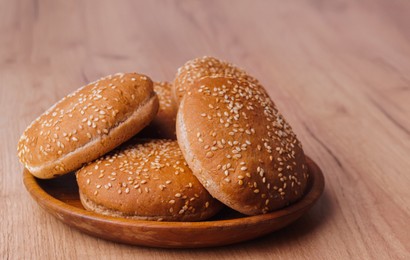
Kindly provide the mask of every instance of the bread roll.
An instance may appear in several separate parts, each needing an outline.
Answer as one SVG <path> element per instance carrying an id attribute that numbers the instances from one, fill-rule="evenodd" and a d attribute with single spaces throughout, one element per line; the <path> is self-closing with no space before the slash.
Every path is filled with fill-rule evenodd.
<path id="1" fill-rule="evenodd" d="M 220 76 L 240 78 L 244 79 L 256 84 L 259 84 L 257 79 L 249 75 L 243 70 L 228 62 L 220 60 L 216 58 L 212 57 L 205 56 L 203 57 L 194 59 L 187 62 L 181 67 L 179 68 L 176 76 L 174 81 L 173 90 L 174 99 L 178 105 L 186 91 L 186 89 L 192 85 L 195 81 L 207 76 Z"/>
<path id="2" fill-rule="evenodd" d="M 142 138 L 169 139 L 176 140 L 176 127 L 175 129 L 176 119 L 177 107 L 173 99 L 171 92 L 172 84 L 165 82 L 154 82 L 154 90 L 157 94 L 159 101 L 159 108 L 158 113 L 150 124 L 137 135 Z"/>
<path id="3" fill-rule="evenodd" d="M 105 215 L 148 220 L 183 221 L 197 221 L 206 219 L 217 213 L 222 205 L 209 194 L 199 182 L 188 167 L 184 159 L 176 141 L 166 140 L 133 140 L 130 144 L 108 154 L 92 163 L 85 166 L 76 173 L 82 203 L 86 209 Z"/>
<path id="4" fill-rule="evenodd" d="M 20 160 L 29 171 L 38 178 L 47 179 L 70 172 L 79 168 L 85 163 L 93 160 L 113 149 L 136 134 L 150 122 L 156 114 L 158 109 L 158 100 L 153 88 L 152 81 L 146 76 L 134 73 L 118 74 L 100 79 L 83 87 L 59 101 L 33 122 L 24 132 L 18 144 L 18 153 Z"/>
<path id="5" fill-rule="evenodd" d="M 182 99 L 177 116 L 177 139 L 186 160 L 194 174 L 209 192 L 216 198 L 228 206 L 244 214 L 252 215 L 266 213 L 283 207 L 299 199 L 304 193 L 307 182 L 308 176 L 304 153 L 301 144 L 289 125 L 261 86 L 239 78 L 215 77 L 206 77 L 194 82 L 187 90 L 187 94 Z"/>

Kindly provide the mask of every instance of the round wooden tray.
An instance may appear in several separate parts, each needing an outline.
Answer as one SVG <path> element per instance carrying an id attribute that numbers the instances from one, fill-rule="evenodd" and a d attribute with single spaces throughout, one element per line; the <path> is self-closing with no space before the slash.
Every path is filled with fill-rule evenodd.
<path id="1" fill-rule="evenodd" d="M 307 157 L 310 179 L 305 196 L 297 202 L 283 209 L 266 214 L 254 216 L 246 216 L 229 209 L 222 210 L 217 216 L 207 221 L 197 222 L 166 222 L 135 220 L 106 216 L 87 211 L 82 206 L 79 199 L 77 184 L 73 173 L 51 180 L 41 180 L 34 177 L 26 170 L 24 170 L 24 183 L 28 191 L 39 205 L 58 219 L 67 224 L 88 234 L 105 239 L 128 244 L 169 248 L 194 248 L 226 245 L 252 239 L 269 233 L 284 227 L 295 221 L 314 205 L 323 192 L 324 188 L 324 177 L 319 167 L 311 159 Z"/>

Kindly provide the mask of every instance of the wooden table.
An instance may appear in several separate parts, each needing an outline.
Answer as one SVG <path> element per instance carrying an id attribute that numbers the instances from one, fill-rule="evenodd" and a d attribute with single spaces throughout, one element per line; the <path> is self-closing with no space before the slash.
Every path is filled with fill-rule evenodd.
<path id="1" fill-rule="evenodd" d="M 99 259 L 103 258 L 208 259 L 274 258 L 279 259 L 410 259 L 410 2 L 406 0 L 315 1 L 131 1 L 45 1 L 0 1 L 0 138 L 1 142 L 0 155 L 0 259 Z M 155 80 L 172 80 L 177 68 L 187 60 L 201 55 L 213 55 L 233 62 L 246 69 L 263 83 L 304 144 L 305 151 L 321 166 L 327 181 L 324 195 L 309 213 L 291 226 L 261 239 L 227 247 L 192 250 L 171 250 L 136 247 L 113 243 L 85 235 L 61 223 L 39 208 L 24 189 L 22 182 L 22 168 L 16 156 L 16 144 L 22 132 L 30 122 L 56 101 L 85 83 L 111 73 L 126 71 L 136 71 L 150 75 Z"/>

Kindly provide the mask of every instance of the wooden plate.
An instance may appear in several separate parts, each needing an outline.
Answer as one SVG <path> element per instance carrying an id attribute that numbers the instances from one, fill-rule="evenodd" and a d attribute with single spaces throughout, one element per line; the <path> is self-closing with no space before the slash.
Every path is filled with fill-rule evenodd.
<path id="1" fill-rule="evenodd" d="M 306 195 L 298 202 L 280 210 L 268 214 L 253 216 L 245 216 L 226 208 L 211 220 L 199 222 L 165 222 L 133 220 L 106 216 L 87 211 L 82 206 L 79 199 L 77 184 L 73 173 L 51 180 L 41 180 L 34 177 L 26 170 L 24 170 L 24 183 L 28 191 L 38 204 L 47 211 L 61 221 L 90 235 L 118 242 L 136 245 L 171 248 L 194 248 L 227 245 L 255 238 L 287 226 L 303 215 L 316 202 L 323 192 L 324 188 L 324 177 L 319 167 L 311 159 L 307 158 L 310 177 Z"/>

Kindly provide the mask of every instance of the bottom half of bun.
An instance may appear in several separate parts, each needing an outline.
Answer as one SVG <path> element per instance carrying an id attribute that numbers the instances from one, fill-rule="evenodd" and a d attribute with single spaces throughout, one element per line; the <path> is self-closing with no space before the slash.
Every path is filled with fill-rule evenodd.
<path id="1" fill-rule="evenodd" d="M 222 204 L 218 202 L 213 204 L 205 210 L 201 211 L 198 211 L 194 213 L 186 214 L 181 215 L 176 212 L 175 214 L 162 215 L 158 215 L 148 214 L 145 212 L 135 212 L 132 214 L 126 213 L 116 210 L 111 209 L 104 206 L 96 203 L 88 198 L 85 194 L 80 191 L 80 199 L 82 204 L 85 209 L 100 214 L 113 217 L 118 217 L 122 218 L 142 220 L 159 221 L 187 221 L 189 222 L 206 220 L 212 217 L 219 212 L 222 208 Z M 147 204 L 151 202 L 147 202 Z"/>

